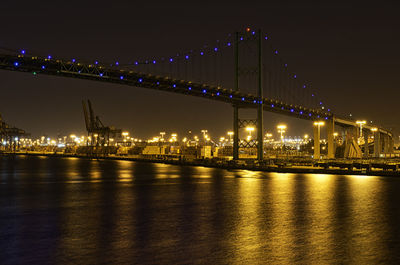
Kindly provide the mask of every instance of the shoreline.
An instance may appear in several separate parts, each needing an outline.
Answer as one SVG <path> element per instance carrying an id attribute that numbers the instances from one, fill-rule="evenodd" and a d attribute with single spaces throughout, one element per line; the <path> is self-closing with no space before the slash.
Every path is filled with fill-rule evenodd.
<path id="1" fill-rule="evenodd" d="M 112 160 L 129 161 L 151 163 L 157 163 L 182 166 L 199 166 L 211 168 L 216 168 L 230 170 L 246 170 L 267 172 L 284 173 L 316 174 L 354 175 L 373 176 L 387 176 L 396 177 L 400 176 L 400 170 L 368 170 L 349 168 L 345 169 L 327 168 L 323 166 L 319 167 L 311 166 L 288 166 L 266 165 L 251 165 L 228 163 L 218 163 L 212 160 L 193 161 L 183 160 L 175 160 L 143 158 L 124 156 L 92 156 L 72 154 L 42 153 L 31 153 L 25 152 L 23 153 L 0 153 L 3 156 L 42 156 L 49 157 L 72 158 L 86 159 L 93 160 L 93 159 L 100 160 Z"/>

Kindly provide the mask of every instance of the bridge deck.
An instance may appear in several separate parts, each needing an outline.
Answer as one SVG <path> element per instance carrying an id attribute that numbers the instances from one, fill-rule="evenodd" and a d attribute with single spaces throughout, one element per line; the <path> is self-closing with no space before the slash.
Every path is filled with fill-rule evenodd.
<path id="1" fill-rule="evenodd" d="M 346 119 L 338 118 L 331 112 L 295 105 L 287 104 L 283 102 L 266 98 L 259 98 L 254 95 L 241 93 L 230 89 L 195 83 L 188 81 L 171 79 L 166 77 L 150 75 L 114 67 L 106 67 L 98 65 L 77 63 L 70 61 L 52 59 L 19 55 L 0 54 L 0 69 L 14 71 L 26 72 L 72 78 L 93 80 L 103 82 L 107 82 L 138 87 L 154 89 L 198 97 L 206 98 L 231 104 L 235 104 L 242 108 L 257 108 L 258 104 L 262 104 L 265 111 L 273 112 L 306 120 L 319 120 L 323 119 L 328 120 L 334 118 L 336 124 L 343 126 L 356 126 L 355 121 Z M 387 130 L 381 129 L 383 133 L 391 134 Z"/>

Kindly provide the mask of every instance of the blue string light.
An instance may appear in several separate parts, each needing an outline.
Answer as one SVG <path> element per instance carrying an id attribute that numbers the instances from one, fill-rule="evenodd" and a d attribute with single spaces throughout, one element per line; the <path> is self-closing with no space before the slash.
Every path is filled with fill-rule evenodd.
<path id="1" fill-rule="evenodd" d="M 72 59 L 72 63 L 75 63 L 76 60 L 74 59 Z"/>
<path id="2" fill-rule="evenodd" d="M 187 54 L 185 57 L 186 60 L 190 58 L 189 57 Z"/>
<path id="3" fill-rule="evenodd" d="M 173 87 L 176 88 L 176 84 L 173 84 Z"/>
<path id="4" fill-rule="evenodd" d="M 217 92 L 216 95 L 219 96 L 220 94 L 220 92 Z"/>
<path id="5" fill-rule="evenodd" d="M 139 78 L 138 81 L 140 83 L 144 80 L 141 78 Z"/>
<path id="6" fill-rule="evenodd" d="M 244 101 L 245 99 L 243 96 L 241 100 Z"/>
<path id="7" fill-rule="evenodd" d="M 21 50 L 21 54 L 25 54 L 27 52 L 25 50 Z"/>
<path id="8" fill-rule="evenodd" d="M 294 109 L 289 110 L 293 113 L 294 111 Z"/>
<path id="9" fill-rule="evenodd" d="M 192 90 L 192 88 L 190 87 L 188 87 L 188 90 Z"/>
<path id="10" fill-rule="evenodd" d="M 202 89 L 204 90 L 201 92 L 206 93 L 206 89 Z"/>
<path id="11" fill-rule="evenodd" d="M 44 64 L 42 67 L 41 65 L 41 69 L 45 69 L 45 68 Z"/>
<path id="12" fill-rule="evenodd" d="M 234 96 L 231 95 L 228 97 L 232 98 Z"/>
<path id="13" fill-rule="evenodd" d="M 98 74 L 101 76 L 99 77 L 103 77 L 103 73 Z"/>
<path id="14" fill-rule="evenodd" d="M 214 51 L 217 52 L 218 50 L 217 46 L 216 48 L 215 46 Z"/>
<path id="15" fill-rule="evenodd" d="M 52 57 L 51 55 L 47 55 L 49 56 L 46 58 L 50 60 Z"/>
<path id="16" fill-rule="evenodd" d="M 228 41 L 227 46 L 230 47 L 231 45 L 230 41 L 229 43 Z"/>
<path id="17" fill-rule="evenodd" d="M 118 66 L 119 64 L 119 62 L 118 61 L 114 64 Z"/>
<path id="18" fill-rule="evenodd" d="M 271 107 L 274 108 L 274 104 L 271 104 Z"/>
<path id="19" fill-rule="evenodd" d="M 120 76 L 120 79 L 123 80 L 124 78 L 124 76 Z"/>
<path id="20" fill-rule="evenodd" d="M 153 60 L 153 64 L 156 64 L 156 60 Z"/>
<path id="21" fill-rule="evenodd" d="M 201 57 L 203 54 L 204 56 L 204 52 L 200 52 Z"/>
<path id="22" fill-rule="evenodd" d="M 169 61 L 172 62 L 173 62 L 173 58 L 170 58 Z"/>
<path id="23" fill-rule="evenodd" d="M 18 62 L 14 62 L 14 66 L 17 66 L 15 67 L 19 66 L 19 63 Z"/>

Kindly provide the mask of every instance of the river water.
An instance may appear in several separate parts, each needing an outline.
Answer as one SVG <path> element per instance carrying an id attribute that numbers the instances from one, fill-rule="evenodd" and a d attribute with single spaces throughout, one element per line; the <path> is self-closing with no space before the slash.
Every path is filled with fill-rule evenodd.
<path id="1" fill-rule="evenodd" d="M 0 264 L 222 264 L 394 264 L 400 264 L 400 178 L 389 177 L 267 173 L 242 170 L 229 171 L 218 169 L 126 161 L 90 160 L 71 158 L 25 157 L 4 157 L 0 158 Z"/>

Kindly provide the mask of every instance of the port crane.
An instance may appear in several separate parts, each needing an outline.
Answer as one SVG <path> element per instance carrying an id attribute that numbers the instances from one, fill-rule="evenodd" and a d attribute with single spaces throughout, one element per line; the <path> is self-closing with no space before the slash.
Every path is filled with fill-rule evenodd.
<path id="1" fill-rule="evenodd" d="M 121 129 L 117 129 L 112 126 L 105 126 L 100 119 L 99 116 L 95 115 L 90 100 L 87 100 L 87 107 L 85 102 L 83 99 L 82 103 L 86 129 L 88 133 L 88 137 L 87 146 L 110 146 L 110 138 L 114 138 L 121 137 Z"/>

